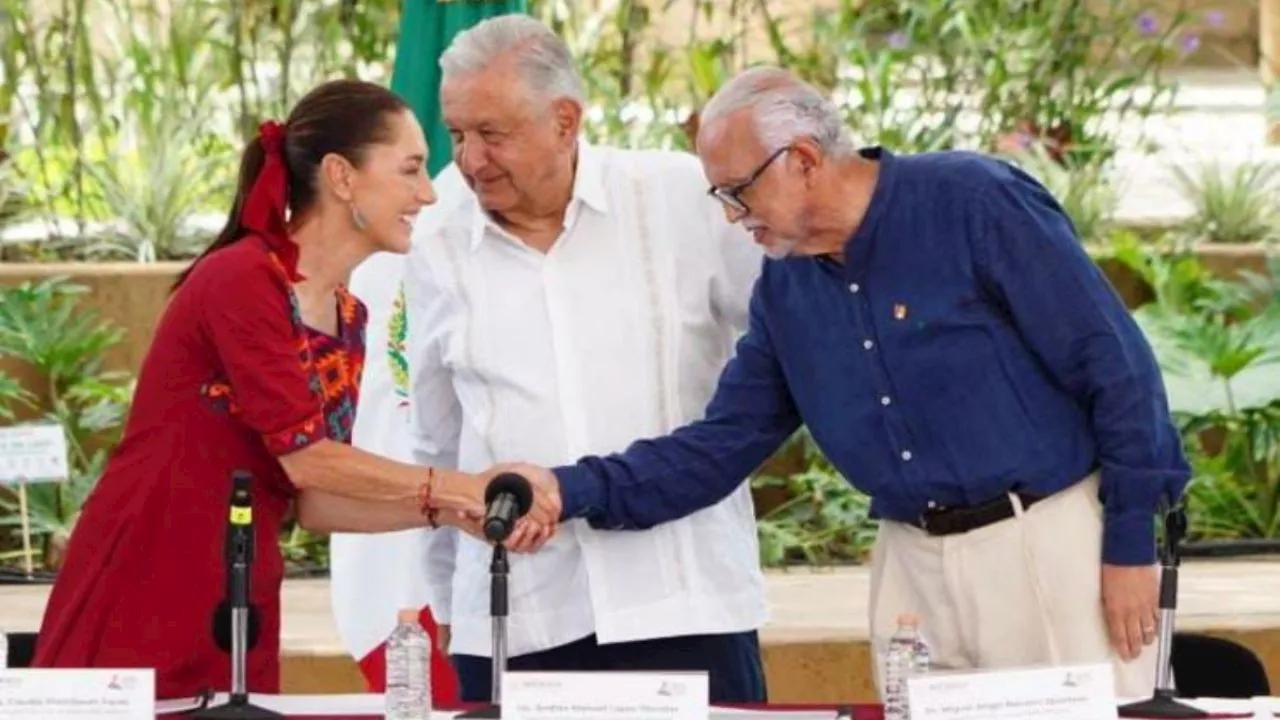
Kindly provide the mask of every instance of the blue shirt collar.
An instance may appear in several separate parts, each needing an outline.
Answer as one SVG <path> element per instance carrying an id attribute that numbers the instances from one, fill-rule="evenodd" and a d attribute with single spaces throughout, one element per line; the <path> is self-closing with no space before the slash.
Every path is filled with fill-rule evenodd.
<path id="1" fill-rule="evenodd" d="M 865 266 L 875 237 L 876 228 L 886 214 L 891 203 L 898 172 L 897 156 L 880 146 L 871 146 L 859 150 L 859 154 L 866 159 L 878 161 L 880 166 L 878 177 L 862 220 L 846 242 L 844 255 L 846 269 L 851 272 L 856 271 Z"/>

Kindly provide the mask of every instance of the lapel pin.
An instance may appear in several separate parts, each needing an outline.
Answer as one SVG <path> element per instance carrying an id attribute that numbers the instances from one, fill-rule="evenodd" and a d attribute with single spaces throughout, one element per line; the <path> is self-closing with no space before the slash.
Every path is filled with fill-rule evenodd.
<path id="1" fill-rule="evenodd" d="M 907 307 L 903 304 L 899 303 L 894 305 L 893 310 L 893 315 L 895 319 L 900 321 L 905 319 L 907 316 Z"/>

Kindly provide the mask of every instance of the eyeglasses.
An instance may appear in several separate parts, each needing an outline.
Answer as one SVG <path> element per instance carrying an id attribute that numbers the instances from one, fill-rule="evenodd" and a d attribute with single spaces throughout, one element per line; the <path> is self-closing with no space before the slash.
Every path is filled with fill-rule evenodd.
<path id="1" fill-rule="evenodd" d="M 708 194 L 716 198 L 727 206 L 738 212 L 745 214 L 750 212 L 750 208 L 742 198 L 742 194 L 754 184 L 776 159 L 791 149 L 790 144 L 777 150 L 768 157 L 744 182 L 728 187 L 721 187 L 713 186 L 708 190 Z"/>

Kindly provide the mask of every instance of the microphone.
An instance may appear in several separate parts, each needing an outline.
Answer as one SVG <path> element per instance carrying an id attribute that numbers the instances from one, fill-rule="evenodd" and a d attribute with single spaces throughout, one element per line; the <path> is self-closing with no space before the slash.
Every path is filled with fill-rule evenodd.
<path id="1" fill-rule="evenodd" d="M 486 514 L 483 526 L 485 537 L 491 541 L 499 543 L 508 538 L 514 529 L 515 522 L 530 511 L 533 500 L 533 490 L 529 481 L 521 475 L 513 473 L 503 473 L 491 480 L 485 491 Z"/>
<path id="2" fill-rule="evenodd" d="M 215 642 L 231 655 L 231 684 L 228 701 L 224 704 L 196 711 L 192 716 L 200 720 L 276 720 L 283 715 L 249 703 L 246 674 L 248 649 L 257 640 L 258 626 L 256 614 L 250 602 L 250 580 L 254 554 L 253 508 L 251 491 L 252 475 L 244 470 L 233 471 L 224 550 L 226 569 L 225 597 L 214 612 L 213 631 Z"/>
<path id="3" fill-rule="evenodd" d="M 244 471 L 235 471 L 232 477 L 233 487 L 229 507 L 229 513 L 224 544 L 224 560 L 226 564 L 226 589 L 224 598 L 216 608 L 213 618 L 213 633 L 216 644 L 224 652 L 233 653 L 233 610 L 237 608 L 247 610 L 246 650 L 256 646 L 260 628 L 258 609 L 250 603 L 249 571 L 252 566 L 254 554 L 251 484 L 252 475 Z"/>
<path id="4" fill-rule="evenodd" d="M 523 476 L 513 473 L 502 473 L 491 480 L 485 492 L 486 514 L 484 525 L 484 536 L 494 543 L 490 571 L 490 604 L 492 652 L 491 657 L 491 704 L 456 716 L 461 720 L 493 720 L 501 718 L 501 685 L 507 662 L 507 618 L 509 610 L 508 583 L 510 568 L 504 541 L 509 537 L 517 520 L 528 512 L 532 505 L 533 497 L 532 484 Z"/>

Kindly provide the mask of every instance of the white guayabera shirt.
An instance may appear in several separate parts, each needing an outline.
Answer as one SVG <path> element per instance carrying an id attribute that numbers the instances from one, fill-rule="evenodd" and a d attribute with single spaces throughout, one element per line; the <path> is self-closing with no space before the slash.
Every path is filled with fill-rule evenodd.
<path id="1" fill-rule="evenodd" d="M 748 301 L 763 255 L 745 232 L 727 223 L 695 157 L 684 153 L 622 150 L 589 146 L 583 141 L 563 232 L 547 255 L 533 250 L 495 224 L 470 193 L 427 209 L 419 219 L 405 271 L 414 458 L 420 462 L 479 472 L 498 462 L 527 461 L 547 466 L 571 462 L 583 455 L 619 451 L 635 440 L 658 436 L 701 417 L 738 336 L 745 330 Z M 596 633 L 601 643 L 693 634 L 739 632 L 760 628 L 769 617 L 747 482 L 724 501 L 684 519 L 642 532 L 597 532 L 580 520 L 570 521 L 538 554 L 511 556 L 508 651 L 513 656 L 550 649 Z M 455 530 L 440 530 L 429 543 L 428 582 L 432 611 L 440 622 L 452 624 L 452 654 L 490 655 L 489 580 L 490 546 Z"/>

